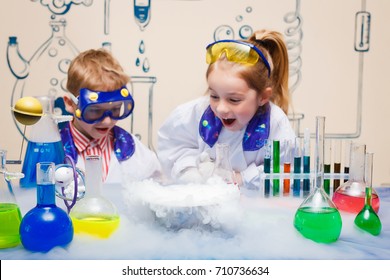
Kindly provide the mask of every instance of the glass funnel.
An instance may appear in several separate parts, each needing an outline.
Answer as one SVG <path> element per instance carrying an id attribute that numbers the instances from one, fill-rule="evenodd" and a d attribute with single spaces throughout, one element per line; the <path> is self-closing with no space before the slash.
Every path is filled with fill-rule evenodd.
<path id="1" fill-rule="evenodd" d="M 11 179 L 9 175 L 12 175 L 12 173 L 8 173 L 5 166 L 6 162 L 6 150 L 0 150 L 0 249 L 14 247 L 20 244 L 20 240 L 19 229 L 22 218 L 19 206 L 18 205 L 14 196 L 10 179 Z"/>
<path id="2" fill-rule="evenodd" d="M 85 166 L 85 185 L 86 190 L 84 198 L 80 199 L 71 210 L 70 213 L 74 226 L 75 233 L 84 233 L 102 238 L 107 238 L 118 228 L 120 220 L 116 207 L 112 202 L 102 196 L 102 166 L 101 157 L 96 155 L 91 155 L 86 157 Z"/>
<path id="3" fill-rule="evenodd" d="M 366 190 L 366 183 L 364 177 L 365 167 L 366 145 L 356 143 L 352 143 L 350 153 L 350 159 L 349 180 L 338 187 L 334 193 L 332 199 L 335 204 L 339 210 L 358 214 L 365 204 Z M 376 213 L 377 211 L 378 213 L 380 204 L 379 198 L 375 190 L 372 188 L 372 206 Z"/>
<path id="4" fill-rule="evenodd" d="M 341 215 L 329 196 L 326 193 L 323 188 L 324 164 L 324 129 L 325 117 L 316 117 L 316 124 L 315 169 L 314 187 L 308 197 L 303 202 L 295 213 L 294 224 L 295 228 L 305 237 L 319 243 L 329 243 L 337 241 L 341 233 L 342 223 Z"/>

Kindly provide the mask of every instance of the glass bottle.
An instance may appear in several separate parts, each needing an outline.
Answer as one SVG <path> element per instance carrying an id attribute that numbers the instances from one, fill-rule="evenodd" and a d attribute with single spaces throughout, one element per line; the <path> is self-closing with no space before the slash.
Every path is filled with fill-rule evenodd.
<path id="1" fill-rule="evenodd" d="M 9 174 L 6 169 L 6 150 L 0 150 L 0 249 L 14 247 L 20 244 L 20 240 L 19 229 L 22 218 L 19 206 L 18 205 L 14 196 L 10 179 Z"/>
<path id="2" fill-rule="evenodd" d="M 37 163 L 42 162 L 54 162 L 54 164 L 58 164 L 63 163 L 65 155 L 63 146 L 57 124 L 57 119 L 66 118 L 66 116 L 58 117 L 54 116 L 53 110 L 54 102 L 54 98 L 47 96 L 36 97 L 42 105 L 43 111 L 43 115 L 36 124 L 32 125 L 30 137 L 29 137 L 22 168 L 22 172 L 25 176 L 20 181 L 20 187 L 36 187 L 37 183 L 36 175 L 37 173 L 35 169 Z"/>
<path id="3" fill-rule="evenodd" d="M 341 233 L 342 223 L 341 215 L 329 196 L 325 192 L 323 187 L 324 167 L 324 129 L 325 117 L 316 117 L 316 136 L 315 159 L 315 170 L 314 187 L 312 191 L 299 207 L 295 214 L 294 223 L 295 228 L 305 237 L 319 243 L 329 243 L 337 241 Z"/>
<path id="4" fill-rule="evenodd" d="M 70 243 L 73 238 L 73 227 L 71 219 L 64 210 L 56 206 L 55 199 L 55 164 L 51 162 L 42 162 L 37 164 L 36 170 L 37 186 L 37 205 L 26 214 L 23 218 L 20 227 L 21 242 L 26 249 L 31 251 L 46 252 L 57 246 L 64 246 Z"/>
<path id="5" fill-rule="evenodd" d="M 237 183 L 235 177 L 230 161 L 229 145 L 225 143 L 217 143 L 216 146 L 216 159 L 213 174 L 223 179 L 224 182 L 228 184 L 235 184 Z"/>
<path id="6" fill-rule="evenodd" d="M 366 145 L 357 143 L 352 143 L 350 153 L 350 159 L 349 180 L 338 187 L 334 193 L 332 199 L 335 204 L 339 210 L 358 214 L 363 207 L 365 203 L 366 183 L 364 179 L 365 165 Z M 372 206 L 376 213 L 377 211 L 378 213 L 380 204 L 379 198 L 375 190 L 373 188 L 372 193 Z"/>
<path id="7" fill-rule="evenodd" d="M 75 233 L 84 233 L 102 238 L 107 238 L 118 228 L 120 220 L 116 207 L 112 202 L 102 196 L 102 166 L 101 157 L 96 155 L 91 155 L 86 157 L 85 166 L 85 184 L 86 190 L 84 198 L 80 199 L 70 211 L 70 215 L 74 225 Z"/>

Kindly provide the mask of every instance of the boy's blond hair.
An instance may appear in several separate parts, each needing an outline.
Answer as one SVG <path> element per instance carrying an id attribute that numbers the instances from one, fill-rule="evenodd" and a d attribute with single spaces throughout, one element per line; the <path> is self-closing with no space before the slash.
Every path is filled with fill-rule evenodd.
<path id="1" fill-rule="evenodd" d="M 67 90 L 75 96 L 78 97 L 80 89 L 85 88 L 96 91 L 112 91 L 126 85 L 130 80 L 129 76 L 124 71 L 118 61 L 114 58 L 110 52 L 104 49 L 98 49 L 96 50 L 92 49 L 80 53 L 71 63 L 68 70 L 67 86 Z"/>

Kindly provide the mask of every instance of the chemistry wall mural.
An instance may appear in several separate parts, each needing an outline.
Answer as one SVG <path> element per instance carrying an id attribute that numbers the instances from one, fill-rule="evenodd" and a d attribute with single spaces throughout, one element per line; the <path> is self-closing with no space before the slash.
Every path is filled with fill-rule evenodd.
<path id="1" fill-rule="evenodd" d="M 88 8 L 94 5 L 104 5 L 103 9 L 104 25 L 100 31 L 105 35 L 109 35 L 113 31 L 110 25 L 111 14 L 110 9 L 116 2 L 108 0 L 101 1 L 85 0 L 69 0 L 65 1 L 47 0 L 32 0 L 36 5 L 40 5 L 48 11 L 49 28 L 47 28 L 47 38 L 36 50 L 30 49 L 25 53 L 21 53 L 19 44 L 28 45 L 25 39 L 10 35 L 7 48 L 6 59 L 9 69 L 15 78 L 11 96 L 11 107 L 13 107 L 16 101 L 30 92 L 56 97 L 54 113 L 59 115 L 66 114 L 61 97 L 66 91 L 66 78 L 67 70 L 71 61 L 80 51 L 77 47 L 78 42 L 74 42 L 66 36 L 67 21 L 66 17 L 70 13 L 76 13 L 80 7 Z M 140 41 L 135 45 L 130 46 L 128 50 L 138 54 L 133 64 L 139 74 L 131 76 L 131 90 L 136 100 L 139 100 L 137 96 L 148 96 L 145 100 L 136 104 L 146 108 L 142 115 L 135 109 L 130 122 L 130 130 L 153 150 L 153 104 L 154 86 L 157 81 L 157 77 L 149 74 L 153 66 L 153 61 L 148 55 L 148 41 L 142 37 L 152 19 L 154 6 L 152 0 L 127 0 L 132 3 L 134 23 L 139 27 L 138 31 L 141 35 Z M 361 0 L 361 10 L 356 12 L 355 20 L 354 51 L 358 53 L 359 65 L 357 84 L 356 129 L 351 133 L 327 133 L 327 138 L 359 138 L 361 131 L 362 114 L 363 76 L 364 54 L 369 51 L 371 15 L 366 9 L 366 0 Z M 303 79 L 301 68 L 304 62 L 301 57 L 304 31 L 303 18 L 300 0 L 291 1 L 295 3 L 295 10 L 286 11 L 284 18 L 279 19 L 285 23 L 284 33 L 286 38 L 290 61 L 290 94 L 293 96 Z M 253 33 L 253 27 L 246 20 L 247 16 L 254 12 L 260 14 L 265 11 L 256 11 L 254 7 L 244 3 L 242 8 L 236 11 L 236 15 L 228 22 L 222 22 L 210 31 L 210 35 L 214 40 L 229 39 L 246 39 Z M 303 130 L 300 124 L 305 116 L 305 112 L 291 111 L 289 117 L 298 136 L 303 136 Z M 134 118 L 147 120 L 147 135 L 141 135 L 135 126 Z M 99 46 L 91 46 L 111 49 L 112 43 L 108 39 Z M 18 130 L 23 135 L 25 129 L 15 121 Z M 175 0 L 183 4 L 187 0 Z M 30 27 L 21 20 L 21 24 L 26 24 L 26 28 Z M 51 71 L 42 71 L 49 68 Z"/>

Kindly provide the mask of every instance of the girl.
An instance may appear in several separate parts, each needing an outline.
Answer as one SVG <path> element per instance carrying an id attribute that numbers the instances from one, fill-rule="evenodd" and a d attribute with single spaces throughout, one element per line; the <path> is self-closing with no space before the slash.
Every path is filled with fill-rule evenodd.
<path id="1" fill-rule="evenodd" d="M 217 41 L 207 46 L 206 60 L 209 65 L 206 74 L 208 86 L 207 95 L 198 99 L 182 105 L 175 109 L 162 126 L 158 133 L 158 156 L 166 174 L 173 179 L 183 182 L 203 182 L 215 159 L 215 147 L 217 142 L 230 144 L 230 160 L 238 184 L 248 186 L 257 182 L 259 174 L 258 166 L 264 163 L 264 140 L 295 140 L 295 135 L 286 115 L 289 105 L 288 80 L 288 58 L 287 49 L 281 34 L 275 31 L 261 30 L 256 32 L 246 41 L 227 40 Z"/>

